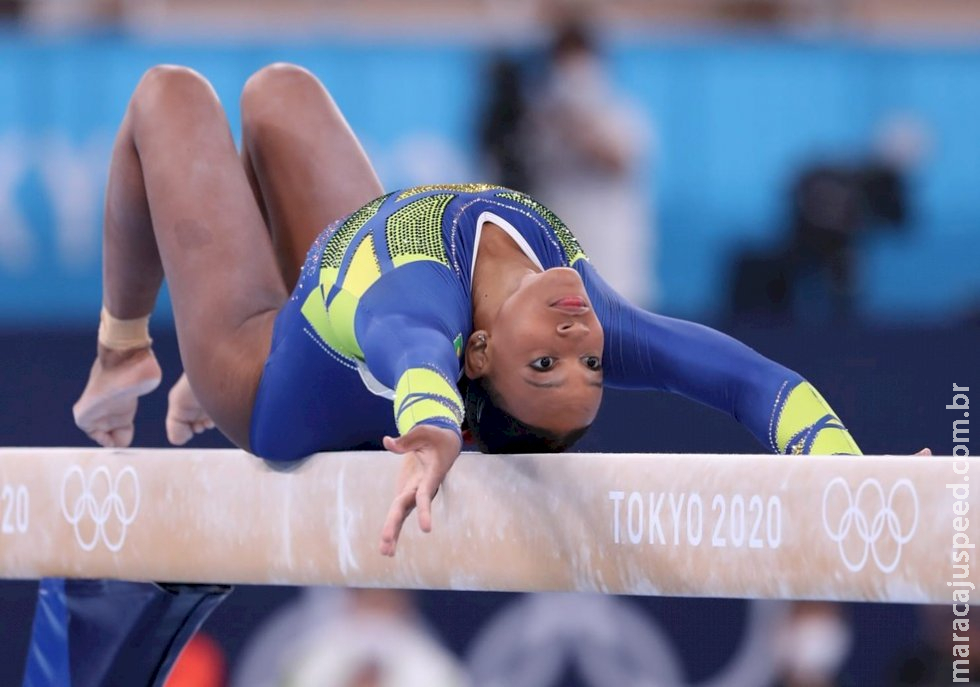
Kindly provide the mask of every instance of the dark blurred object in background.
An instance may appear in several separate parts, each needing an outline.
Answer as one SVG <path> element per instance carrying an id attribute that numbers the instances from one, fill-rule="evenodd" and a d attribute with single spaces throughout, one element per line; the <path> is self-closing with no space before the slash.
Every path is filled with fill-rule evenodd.
<path id="1" fill-rule="evenodd" d="M 18 14 L 25 24 L 35 29 L 65 31 L 95 29 L 118 25 L 136 12 L 141 5 L 153 5 L 153 3 L 128 2 L 124 0 L 0 0 L 0 7 L 5 4 L 12 4 L 19 8 Z"/>
<path id="2" fill-rule="evenodd" d="M 856 262 L 861 236 L 880 230 L 898 231 L 904 229 L 910 206 L 906 178 L 924 156 L 927 143 L 924 133 L 914 120 L 894 119 L 881 128 L 873 154 L 867 159 L 854 162 L 816 162 L 804 166 L 793 181 L 790 196 L 791 215 L 788 242 L 771 252 L 746 252 L 736 259 L 732 292 L 732 309 L 735 316 L 762 316 L 777 319 L 807 319 L 824 310 L 834 322 L 853 318 L 859 281 Z"/>
<path id="3" fill-rule="evenodd" d="M 800 303 L 805 281 L 817 281 L 819 293 L 827 296 L 833 319 L 848 319 L 853 315 L 856 274 L 855 260 L 856 240 L 860 234 L 884 227 L 899 229 L 908 209 L 903 181 L 896 171 L 882 165 L 871 163 L 865 166 L 819 164 L 803 169 L 793 185 L 792 198 L 793 215 L 788 245 L 771 252 L 744 254 L 736 263 L 733 293 L 735 315 L 768 315 L 792 320 L 799 309 L 809 309 Z"/>
<path id="4" fill-rule="evenodd" d="M 9 19 L 15 19 L 20 18 L 24 10 L 25 2 L 27 0 L 0 0 L 0 20 Z"/>
<path id="5" fill-rule="evenodd" d="M 524 149 L 526 144 L 526 104 L 521 67 L 517 60 L 506 55 L 496 55 L 491 61 L 487 70 L 487 90 L 478 125 L 478 137 L 480 161 L 488 180 L 513 189 L 526 189 L 528 184 L 527 156 Z"/>
<path id="6" fill-rule="evenodd" d="M 920 626 L 924 635 L 923 640 L 910 647 L 903 648 L 893 662 L 887 677 L 888 684 L 898 687 L 937 687 L 952 684 L 954 676 L 967 679 L 956 681 L 962 684 L 980 684 L 980 677 L 972 665 L 975 661 L 971 659 L 961 660 L 957 666 L 953 662 L 963 658 L 953 653 L 953 634 L 967 638 L 966 646 L 975 645 L 976 639 L 974 632 L 953 627 L 954 616 L 950 606 L 919 606 Z M 954 674 L 954 668 L 959 668 L 963 671 Z"/>
<path id="7" fill-rule="evenodd" d="M 730 0 L 718 5 L 717 12 L 720 19 L 733 25 L 762 26 L 774 25 L 788 22 L 793 16 L 794 8 L 791 3 L 787 3 L 780 0 Z"/>

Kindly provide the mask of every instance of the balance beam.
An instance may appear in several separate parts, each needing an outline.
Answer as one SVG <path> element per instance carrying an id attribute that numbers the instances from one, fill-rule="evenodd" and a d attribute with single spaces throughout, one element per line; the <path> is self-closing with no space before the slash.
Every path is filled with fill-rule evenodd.
<path id="1" fill-rule="evenodd" d="M 238 450 L 43 448 L 0 448 L 0 578 L 76 577 L 176 582 L 354 586 L 452 590 L 581 591 L 646 595 L 930 603 L 948 603 L 967 568 L 953 566 L 953 553 L 974 555 L 975 530 L 965 520 L 978 512 L 968 473 L 980 474 L 978 461 L 970 458 L 886 456 L 853 457 L 649 454 L 461 455 L 433 504 L 433 533 L 420 533 L 414 514 L 407 521 L 394 559 L 378 554 L 380 531 L 395 489 L 402 457 L 382 452 L 323 453 L 283 469 Z"/>

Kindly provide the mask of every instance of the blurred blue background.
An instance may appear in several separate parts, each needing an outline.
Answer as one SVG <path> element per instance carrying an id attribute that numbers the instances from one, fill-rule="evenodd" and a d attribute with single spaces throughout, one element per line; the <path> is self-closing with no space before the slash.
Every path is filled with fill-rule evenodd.
<path id="1" fill-rule="evenodd" d="M 649 222 L 631 229 L 647 240 L 637 250 L 656 287 L 638 297 L 661 312 L 713 324 L 806 376 L 824 393 L 867 453 L 908 454 L 928 445 L 939 455 L 953 450 L 947 404 L 951 385 L 980 386 L 980 15 L 954 3 L 878 2 L 801 2 L 713 0 L 676 5 L 616 0 L 612 19 L 598 22 L 607 77 L 649 127 L 650 146 L 636 177 Z M 134 26 L 124 21 L 126 3 L 105 3 L 110 15 L 66 25 L 11 20 L 0 28 L 0 407 L 0 444 L 43 446 L 86 444 L 68 410 L 83 387 L 93 355 L 101 292 L 101 217 L 110 146 L 130 93 L 145 69 L 159 63 L 189 64 L 212 80 L 238 135 L 238 93 L 250 73 L 273 61 L 292 61 L 310 68 L 330 88 L 389 189 L 420 183 L 491 180 L 477 125 L 493 92 L 487 77 L 490 59 L 501 54 L 539 71 L 547 24 L 519 2 L 467 2 L 406 13 L 397 3 L 373 0 L 362 18 L 337 17 L 358 3 L 285 2 L 291 21 L 250 8 L 243 23 L 201 22 L 194 3 L 158 1 L 132 5 L 149 16 Z M 859 164 L 871 156 L 884 128 L 896 121 L 911 123 L 917 137 L 917 160 L 902 170 L 906 208 L 899 230 L 864 229 L 853 235 L 854 311 L 843 319 L 827 314 L 825 286 L 807 282 L 797 289 L 790 312 L 734 304 L 739 260 L 747 254 L 778 254 L 793 232 L 795 185 L 809 165 Z M 753 626 L 760 604 L 737 601 L 618 598 L 664 636 L 684 678 L 663 684 L 807 685 L 779 675 L 779 660 L 752 644 L 752 637 L 776 638 L 789 621 L 778 613 Z M 915 666 L 946 665 L 950 609 L 850 604 L 836 607 L 837 637 L 848 637 L 831 685 L 947 684 L 947 677 L 914 676 Z M 752 453 L 761 449 L 731 420 L 683 400 L 660 395 L 611 394 L 581 450 Z M 223 660 L 224 679 L 198 685 L 251 684 L 247 664 L 271 617 L 307 597 L 299 589 L 239 588 L 204 627 Z M 473 670 L 475 648 L 501 614 L 522 602 L 518 595 L 425 593 L 414 598 L 423 623 L 448 652 Z M 34 583 L 0 582 L 0 684 L 18 684 L 34 602 Z M 589 674 L 575 659 L 609 640 L 583 630 L 555 669 L 530 686 L 625 684 Z M 168 389 L 181 370 L 165 296 L 151 326 Z M 165 393 L 161 390 L 141 403 L 135 446 L 164 446 Z M 763 666 L 752 679 L 734 670 L 741 655 Z M 531 78 L 524 93 L 532 105 L 544 88 Z M 214 12 L 232 17 L 236 3 L 225 0 Z M 212 432 L 194 445 L 225 446 Z M 658 684 L 651 675 L 637 674 L 638 684 Z M 149 27 L 157 16 L 169 19 L 163 28 Z"/>
<path id="2" fill-rule="evenodd" d="M 892 117 L 915 118 L 929 138 L 929 150 L 909 178 L 910 213 L 903 232 L 860 236 L 858 306 L 866 320 L 938 322 L 977 307 L 980 291 L 980 205 L 975 201 L 980 184 L 980 47 L 824 38 L 672 36 L 625 37 L 610 43 L 607 50 L 612 77 L 657 128 L 655 170 L 647 180 L 659 237 L 659 250 L 648 259 L 660 282 L 658 310 L 693 319 L 722 315 L 734 254 L 741 248 L 774 241 L 788 220 L 787 194 L 797 168 L 824 157 L 856 157 L 869 151 L 877 127 Z M 8 30 L 0 35 L 0 248 L 0 322 L 91 322 L 100 304 L 100 218 L 109 147 L 133 87 L 146 68 L 161 62 L 189 64 L 213 81 L 237 133 L 238 94 L 248 75 L 267 63 L 286 59 L 309 67 L 327 84 L 368 150 L 386 187 L 486 177 L 478 162 L 473 124 L 486 86 L 480 78 L 487 55 L 486 47 L 405 39 L 306 38 L 284 42 L 255 39 L 237 41 L 139 40 L 114 34 L 53 39 Z"/>

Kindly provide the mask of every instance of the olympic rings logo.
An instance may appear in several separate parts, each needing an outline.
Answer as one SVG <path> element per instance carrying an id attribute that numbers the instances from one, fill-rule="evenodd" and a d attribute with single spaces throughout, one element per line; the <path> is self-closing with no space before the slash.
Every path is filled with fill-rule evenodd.
<path id="1" fill-rule="evenodd" d="M 61 489 L 61 511 L 67 522 L 73 527 L 78 544 L 85 551 L 93 551 L 101 540 L 111 552 L 118 552 L 123 546 L 128 528 L 134 521 L 140 508 L 140 489 L 136 471 L 128 465 L 113 478 L 108 468 L 104 466 L 97 467 L 88 478 L 80 467 L 76 465 L 69 469 L 63 479 Z M 131 488 L 123 491 L 124 479 L 131 483 Z M 89 521 L 93 524 L 92 531 L 87 535 Z"/>
<path id="2" fill-rule="evenodd" d="M 870 555 L 881 572 L 890 573 L 896 569 L 900 560 L 903 546 L 911 540 L 917 528 L 919 516 L 919 506 L 917 494 L 911 481 L 905 478 L 898 480 L 892 487 L 886 499 L 883 487 L 876 479 L 870 478 L 864 480 L 853 494 L 847 482 L 838 476 L 825 487 L 822 506 L 823 525 L 828 536 L 836 543 L 845 566 L 854 573 L 863 569 Z M 899 490 L 907 491 L 913 502 L 913 515 L 907 531 L 894 507 L 895 498 Z M 843 491 L 846 498 L 846 507 L 838 519 L 832 522 L 828 515 L 828 497 L 836 491 Z M 895 552 L 892 560 L 883 562 L 878 547 L 887 528 L 888 537 L 895 542 Z M 863 545 L 859 559 L 855 561 L 844 545 L 853 531 Z M 865 494 L 871 494 L 873 508 L 878 508 L 870 518 L 861 507 L 866 500 Z"/>

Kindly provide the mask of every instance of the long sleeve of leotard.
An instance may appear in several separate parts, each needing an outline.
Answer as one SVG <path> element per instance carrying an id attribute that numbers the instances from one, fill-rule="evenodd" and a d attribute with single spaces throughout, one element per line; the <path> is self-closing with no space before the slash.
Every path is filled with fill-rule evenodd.
<path id="1" fill-rule="evenodd" d="M 456 384 L 459 373 L 463 339 L 468 327 L 469 310 L 464 299 L 460 299 L 451 285 L 449 271 L 433 262 L 422 262 L 402 267 L 386 276 L 362 298 L 357 318 L 357 334 L 367 368 L 375 379 L 393 392 L 394 414 L 399 434 L 403 435 L 419 423 L 443 427 L 459 433 L 463 418 L 463 403 Z"/>
<path id="2" fill-rule="evenodd" d="M 589 263 L 581 259 L 573 265 L 582 275 L 604 331 L 605 340 L 603 362 L 605 385 L 618 388 L 661 390 L 679 394 L 729 414 L 749 430 L 758 441 L 777 453 L 860 454 L 860 450 L 840 420 L 815 388 L 798 374 L 766 358 L 747 346 L 726 335 L 702 325 L 650 313 L 628 303 L 605 283 Z"/>

